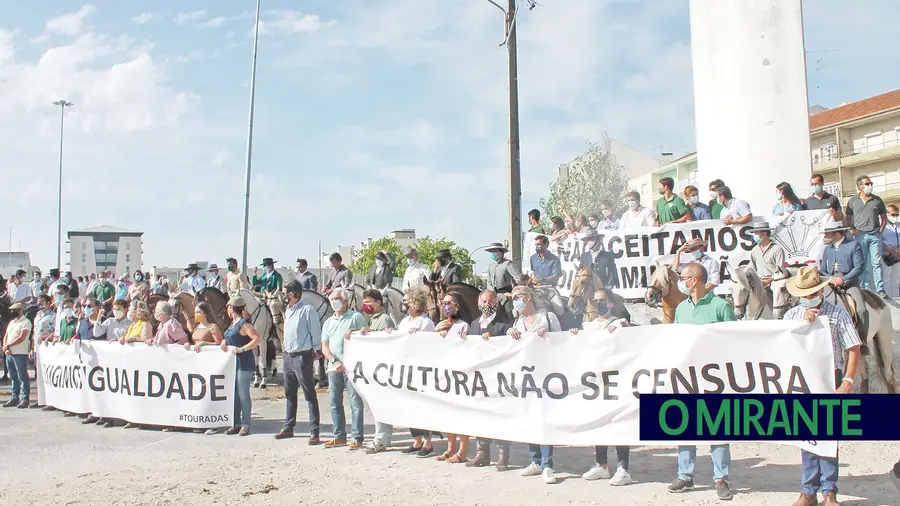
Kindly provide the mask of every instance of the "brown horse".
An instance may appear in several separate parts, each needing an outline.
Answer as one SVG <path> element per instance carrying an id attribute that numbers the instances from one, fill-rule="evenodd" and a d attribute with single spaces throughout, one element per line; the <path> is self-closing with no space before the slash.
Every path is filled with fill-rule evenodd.
<path id="1" fill-rule="evenodd" d="M 646 304 L 652 308 L 661 307 L 663 312 L 663 323 L 674 323 L 675 315 L 675 307 L 688 297 L 676 288 L 680 277 L 670 265 L 662 265 L 657 262 L 657 267 L 649 283 L 645 298 Z"/>
<path id="2" fill-rule="evenodd" d="M 603 284 L 599 277 L 587 266 L 582 266 L 576 273 L 573 279 L 568 301 L 568 308 L 574 314 L 584 316 L 583 321 L 593 321 L 597 316 L 594 305 L 592 303 L 594 295 L 598 288 L 602 288 Z M 610 313 L 613 317 L 624 318 L 630 321 L 631 317 L 624 305 L 624 298 L 608 289 L 606 299 L 614 305 Z"/>
<path id="3" fill-rule="evenodd" d="M 440 309 L 440 302 L 447 293 L 454 293 L 462 303 L 459 318 L 467 322 L 471 322 L 480 317 L 481 313 L 478 307 L 478 297 L 482 291 L 474 286 L 464 283 L 451 284 L 445 288 L 439 283 L 426 283 L 430 293 L 427 306 L 427 313 L 432 320 L 437 323 L 444 318 Z"/>
<path id="4" fill-rule="evenodd" d="M 223 330 L 228 326 L 224 323 L 229 321 L 226 315 L 226 308 L 228 300 L 228 296 L 216 288 L 208 287 L 197 293 L 196 299 L 197 303 L 204 302 L 209 305 L 216 320 L 216 324 Z"/>
<path id="5" fill-rule="evenodd" d="M 170 299 L 173 309 L 173 315 L 185 328 L 189 334 L 192 334 L 196 326 L 194 315 L 196 300 L 192 294 L 185 292 L 180 292 L 173 295 Z"/>

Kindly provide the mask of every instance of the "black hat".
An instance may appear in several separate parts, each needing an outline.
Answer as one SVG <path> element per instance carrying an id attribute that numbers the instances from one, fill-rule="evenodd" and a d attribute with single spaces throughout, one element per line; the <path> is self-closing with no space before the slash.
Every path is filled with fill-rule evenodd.
<path id="1" fill-rule="evenodd" d="M 53 268 L 49 270 L 49 275 L 53 277 L 59 277 L 60 272 L 58 268 Z"/>
<path id="2" fill-rule="evenodd" d="M 188 271 L 195 270 L 199 271 L 199 266 L 195 263 L 191 263 L 183 270 Z"/>
<path id="3" fill-rule="evenodd" d="M 437 252 L 436 256 L 437 258 L 448 257 L 452 257 L 451 253 L 449 249 L 442 249 Z"/>
<path id="4" fill-rule="evenodd" d="M 261 265 L 264 266 L 271 265 L 275 266 L 273 265 L 277 262 L 272 259 L 273 258 L 265 257 L 267 258 L 263 258 Z"/>

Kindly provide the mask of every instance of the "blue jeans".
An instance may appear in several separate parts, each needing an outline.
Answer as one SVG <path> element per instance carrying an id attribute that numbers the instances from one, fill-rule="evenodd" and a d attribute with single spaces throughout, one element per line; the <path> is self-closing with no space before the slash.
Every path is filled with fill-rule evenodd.
<path id="1" fill-rule="evenodd" d="M 347 441 L 345 412 L 343 401 L 344 390 L 346 389 L 348 394 L 351 408 L 351 438 L 356 441 L 361 442 L 363 438 L 364 413 L 362 400 L 357 393 L 346 372 L 328 371 L 329 389 L 334 440 Z"/>
<path id="2" fill-rule="evenodd" d="M 713 466 L 713 473 L 715 481 L 727 481 L 729 477 L 729 469 L 731 457 L 729 444 L 723 445 L 711 445 L 711 454 Z M 678 478 L 685 480 L 693 480 L 696 457 L 696 446 L 678 446 Z"/>
<path id="3" fill-rule="evenodd" d="M 493 443 L 496 443 L 497 447 L 509 450 L 510 446 L 510 442 L 507 441 L 478 438 L 476 443 L 479 445 L 489 446 Z"/>
<path id="4" fill-rule="evenodd" d="M 5 361 L 8 374 L 12 382 L 11 400 L 17 403 L 21 401 L 28 402 L 30 398 L 30 382 L 27 369 L 28 358 L 28 354 L 12 354 L 5 357 Z M 21 389 L 21 397 L 19 393 Z"/>
<path id="5" fill-rule="evenodd" d="M 828 491 L 833 491 L 836 495 L 838 491 L 837 483 L 839 474 L 839 463 L 838 458 L 826 458 L 801 449 L 802 467 L 802 474 L 801 489 L 804 494 L 815 496 L 817 492 L 821 492 L 824 496 Z"/>
<path id="6" fill-rule="evenodd" d="M 254 371 L 237 370 L 236 374 L 234 414 L 233 427 L 250 427 L 251 417 L 252 403 L 250 391 L 250 385 Z"/>
<path id="7" fill-rule="evenodd" d="M 883 291 L 882 261 L 883 243 L 881 236 L 877 232 L 873 233 L 861 234 L 856 238 L 860 243 L 865 261 L 863 270 L 860 278 L 862 287 L 868 289 L 876 291 Z M 869 279 L 869 266 L 872 270 L 872 277 L 874 281 Z"/>
<path id="8" fill-rule="evenodd" d="M 529 444 L 529 450 L 532 456 L 532 463 L 538 465 L 543 469 L 553 468 L 553 446 L 548 446 Z"/>

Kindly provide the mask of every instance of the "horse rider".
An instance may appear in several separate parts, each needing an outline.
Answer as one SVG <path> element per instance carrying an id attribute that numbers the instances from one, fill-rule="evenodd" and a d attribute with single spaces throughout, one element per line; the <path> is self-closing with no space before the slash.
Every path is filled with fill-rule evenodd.
<path id="1" fill-rule="evenodd" d="M 439 284 L 446 288 L 451 285 L 462 283 L 461 270 L 459 265 L 455 262 L 449 249 L 442 249 L 437 252 L 435 264 L 433 266 L 433 271 L 430 276 L 430 282 Z"/>
<path id="2" fill-rule="evenodd" d="M 330 255 L 329 260 L 334 270 L 329 280 L 324 287 L 324 291 L 325 295 L 329 295 L 336 288 L 343 288 L 352 292 L 353 284 L 353 274 L 342 262 L 342 256 L 336 252 Z"/>
<path id="3" fill-rule="evenodd" d="M 251 290 L 252 286 L 250 281 L 247 275 L 239 271 L 238 266 L 238 261 L 234 258 L 230 257 L 226 259 L 227 271 L 226 277 L 226 285 L 227 293 L 229 296 L 243 289 L 246 290 Z"/>
<path id="4" fill-rule="evenodd" d="M 582 239 L 584 246 L 584 250 L 580 258 L 580 265 L 589 267 L 592 272 L 600 279 L 602 286 L 597 288 L 613 289 L 618 283 L 618 278 L 614 254 L 604 249 L 601 236 L 596 229 L 586 227 L 581 230 Z"/>
<path id="5" fill-rule="evenodd" d="M 419 254 L 415 248 L 409 248 L 405 254 L 407 265 L 403 280 L 402 291 L 405 293 L 411 290 L 422 288 L 425 280 L 430 278 L 431 272 L 420 260 Z"/>
<path id="6" fill-rule="evenodd" d="M 223 279 L 219 274 L 219 269 L 217 264 L 213 263 L 208 266 L 207 271 L 210 277 L 207 282 L 207 287 L 214 288 L 224 293 L 225 293 L 225 283 Z"/>
<path id="7" fill-rule="evenodd" d="M 673 264 L 679 274 L 686 265 L 694 263 L 699 263 L 706 269 L 707 275 L 706 291 L 713 291 L 720 283 L 720 263 L 705 253 L 707 244 L 703 239 L 696 238 L 688 241 L 677 250 Z M 682 255 L 688 256 L 683 260 Z"/>
<path id="8" fill-rule="evenodd" d="M 825 246 L 819 268 L 820 274 L 830 277 L 830 284 L 838 290 L 850 296 L 855 304 L 855 311 L 847 311 L 853 316 L 855 315 L 860 336 L 865 340 L 868 329 L 868 313 L 860 284 L 862 272 L 866 268 L 864 255 L 861 244 L 846 234 L 848 227 L 838 222 L 831 222 L 824 225 L 823 238 Z"/>
<path id="9" fill-rule="evenodd" d="M 185 269 L 186 274 L 179 288 L 182 292 L 187 292 L 194 296 L 206 287 L 206 282 L 199 274 L 199 266 L 195 263 L 190 263 Z"/>
<path id="10" fill-rule="evenodd" d="M 373 287 L 378 290 L 383 292 L 387 287 L 391 286 L 394 276 L 387 254 L 383 251 L 379 251 L 375 256 L 375 265 L 369 268 L 366 275 L 366 283 L 367 287 Z"/>
<path id="11" fill-rule="evenodd" d="M 773 277 L 783 269 L 786 257 L 784 249 L 779 245 L 771 240 L 772 228 L 769 222 L 762 222 L 757 224 L 748 231 L 756 244 L 751 251 L 751 261 L 749 269 L 755 272 L 771 296 L 772 294 L 770 286 L 773 280 Z"/>
<path id="12" fill-rule="evenodd" d="M 520 267 L 505 257 L 508 250 L 501 242 L 493 242 L 485 249 L 491 256 L 491 261 L 488 266 L 487 288 L 496 292 L 501 305 L 506 309 L 507 314 L 512 314 L 512 299 L 511 294 L 512 290 L 518 283 L 522 281 L 523 276 Z"/>
<path id="13" fill-rule="evenodd" d="M 528 284 L 547 294 L 554 313 L 561 316 L 565 313 L 565 307 L 556 286 L 562 274 L 560 259 L 549 251 L 549 239 L 544 235 L 540 235 L 535 238 L 535 252 L 530 259 L 531 274 L 528 280 Z"/>
<path id="14" fill-rule="evenodd" d="M 266 304 L 270 310 L 276 335 L 280 344 L 283 341 L 284 305 L 282 298 L 283 279 L 280 273 L 275 270 L 275 261 L 271 258 L 267 257 L 262 260 L 261 265 L 264 271 L 262 275 L 259 279 L 260 285 L 260 291 Z M 266 378 L 269 373 L 267 366 L 267 359 L 268 347 L 265 351 L 261 347 L 259 356 L 263 366 L 260 388 L 265 388 L 266 382 Z M 263 341 L 262 346 L 267 346 L 268 336 L 262 336 Z"/>
<path id="15" fill-rule="evenodd" d="M 294 278 L 299 282 L 303 290 L 305 291 L 318 292 L 318 282 L 317 278 L 308 268 L 308 261 L 303 258 L 298 258 L 296 263 L 297 267 L 297 273 Z"/>

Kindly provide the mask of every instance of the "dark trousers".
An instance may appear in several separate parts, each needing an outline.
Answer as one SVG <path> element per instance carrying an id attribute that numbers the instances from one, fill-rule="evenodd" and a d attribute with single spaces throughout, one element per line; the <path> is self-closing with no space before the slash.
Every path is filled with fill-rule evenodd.
<path id="1" fill-rule="evenodd" d="M 617 467 L 621 467 L 628 472 L 629 467 L 629 462 L 630 450 L 628 446 L 616 446 L 617 463 Z M 595 446 L 596 463 L 603 465 L 607 465 L 608 459 L 608 446 Z"/>
<path id="2" fill-rule="evenodd" d="M 295 353 L 284 353 L 283 358 L 284 385 L 286 401 L 286 410 L 285 429 L 294 430 L 296 422 L 298 395 L 298 387 L 302 389 L 304 397 L 308 404 L 310 431 L 311 437 L 318 437 L 320 432 L 320 412 L 313 379 L 313 369 L 314 363 L 313 350 Z"/>

